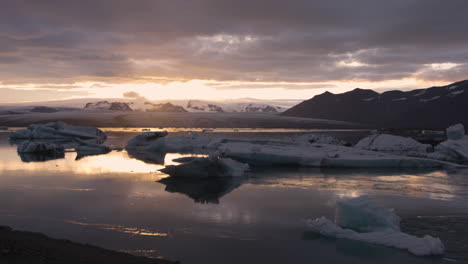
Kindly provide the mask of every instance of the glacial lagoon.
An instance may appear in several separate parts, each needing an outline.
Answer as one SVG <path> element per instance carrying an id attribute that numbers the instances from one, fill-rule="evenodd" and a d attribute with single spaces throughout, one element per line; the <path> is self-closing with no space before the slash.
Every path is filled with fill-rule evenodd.
<path id="1" fill-rule="evenodd" d="M 273 168 L 254 168 L 245 177 L 211 180 L 189 180 L 173 179 L 158 171 L 168 165 L 178 164 L 172 160 L 191 154 L 167 153 L 162 164 L 152 164 L 130 157 L 125 150 L 111 152 L 107 154 L 76 159 L 76 153 L 67 151 L 63 157 L 35 158 L 18 156 L 14 142 L 8 141 L 8 132 L 0 132 L 0 223 L 18 230 L 41 232 L 55 238 L 60 238 L 150 257 L 162 257 L 187 263 L 378 263 L 463 263 L 468 261 L 468 171 L 416 170 L 362 170 L 295 168 L 291 167 Z M 393 208 L 402 219 L 402 231 L 419 236 L 427 234 L 441 238 L 446 248 L 446 254 L 438 257 L 416 257 L 406 251 L 343 239 L 334 239 L 323 237 L 307 228 L 306 220 L 322 217 L 333 219 L 337 199 L 367 195 L 386 207 Z M 128 139 L 141 132 L 117 128 L 107 131 L 106 145 L 124 147 Z M 264 131 L 276 137 L 289 131 Z M 246 131 L 253 134 L 257 131 Z"/>

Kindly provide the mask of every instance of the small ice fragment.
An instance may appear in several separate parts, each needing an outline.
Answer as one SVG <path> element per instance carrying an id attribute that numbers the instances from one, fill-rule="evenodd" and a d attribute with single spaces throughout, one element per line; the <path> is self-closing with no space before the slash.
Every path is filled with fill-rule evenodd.
<path id="1" fill-rule="evenodd" d="M 427 235 L 423 237 L 418 237 L 407 234 L 400 231 L 399 222 L 399 218 L 393 211 L 379 206 L 366 197 L 359 197 L 339 202 L 337 205 L 336 224 L 324 217 L 306 221 L 307 225 L 314 230 L 322 235 L 337 238 L 343 238 L 360 241 L 408 250 L 412 254 L 420 256 L 437 255 L 443 254 L 445 250 L 444 246 L 440 239 Z M 342 224 L 348 226 L 353 229 L 346 229 Z"/>

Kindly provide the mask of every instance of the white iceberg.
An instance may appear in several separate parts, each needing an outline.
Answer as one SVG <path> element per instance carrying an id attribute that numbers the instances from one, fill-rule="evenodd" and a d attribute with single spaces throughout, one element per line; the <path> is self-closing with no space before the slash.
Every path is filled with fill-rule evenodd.
<path id="1" fill-rule="evenodd" d="M 164 153 L 181 153 L 208 154 L 212 152 L 220 152 L 222 156 L 253 165 L 270 166 L 290 165 L 295 166 L 353 168 L 377 168 L 381 167 L 390 168 L 449 168 L 460 167 L 460 165 L 438 160 L 430 159 L 423 157 L 409 157 L 337 145 L 310 143 L 297 143 L 289 141 L 244 140 L 232 139 L 222 139 L 202 137 L 165 137 L 165 134 L 144 134 L 131 139 L 126 147 L 129 154 L 143 158 Z"/>
<path id="2" fill-rule="evenodd" d="M 167 166 L 163 169 L 159 170 L 174 177 L 186 178 L 190 178 L 229 177 L 239 177 L 243 176 L 245 172 L 249 169 L 249 165 L 227 158 L 223 158 L 216 156 L 211 156 L 209 157 L 195 158 L 192 160 L 182 164 L 178 165 L 173 165 Z"/>
<path id="3" fill-rule="evenodd" d="M 356 148 L 387 153 L 403 155 L 410 155 L 412 154 L 417 155 L 420 153 L 426 153 L 432 149 L 431 145 L 421 143 L 411 138 L 392 135 L 386 134 L 376 134 L 364 138 L 359 141 L 355 146 Z"/>
<path id="4" fill-rule="evenodd" d="M 25 141 L 18 145 L 17 150 L 18 153 L 64 153 L 64 146 L 62 145 L 55 144 L 43 142 Z"/>
<path id="5" fill-rule="evenodd" d="M 443 254 L 445 250 L 444 246 L 440 239 L 427 235 L 423 237 L 417 237 L 401 232 L 399 226 L 399 217 L 392 211 L 388 209 L 380 207 L 371 201 L 365 196 L 338 203 L 337 207 L 337 211 L 335 223 L 323 217 L 313 220 L 308 220 L 307 224 L 310 228 L 324 236 L 338 238 L 342 238 L 393 247 L 407 250 L 413 254 L 420 256 L 437 255 Z M 345 224 L 349 226 L 349 230 L 340 225 Z"/>
<path id="6" fill-rule="evenodd" d="M 435 151 L 431 157 L 449 161 L 453 162 L 464 163 L 468 163 L 468 139 L 465 138 L 460 140 L 448 140 L 443 142 L 436 146 Z"/>
<path id="7" fill-rule="evenodd" d="M 25 129 L 14 131 L 10 133 L 10 138 L 13 139 L 71 139 L 75 138 L 86 139 L 99 139 L 103 140 L 107 138 L 104 132 L 94 127 L 76 126 L 70 125 L 63 122 L 52 122 L 45 124 L 33 124 L 29 126 Z"/>
<path id="8" fill-rule="evenodd" d="M 449 127 L 446 131 L 448 139 L 435 147 L 435 152 L 428 155 L 429 159 L 430 158 L 465 164 L 468 163 L 468 138 L 463 134 L 465 133 L 463 125 L 460 124 Z"/>
<path id="9" fill-rule="evenodd" d="M 450 127 L 446 129 L 446 133 L 448 140 L 460 140 L 465 138 L 465 130 L 463 125 L 461 124 L 455 124 L 457 125 L 450 126 Z"/>
<path id="10" fill-rule="evenodd" d="M 235 141 L 230 140 L 220 142 L 217 149 L 222 152 L 224 156 L 232 158 L 253 165 L 289 165 L 315 167 L 340 168 L 450 168 L 461 167 L 459 165 L 443 161 L 435 160 L 424 158 L 400 156 L 348 147 L 324 144 L 296 144 L 285 142 L 279 142 L 271 141 L 267 142 L 251 141 Z"/>

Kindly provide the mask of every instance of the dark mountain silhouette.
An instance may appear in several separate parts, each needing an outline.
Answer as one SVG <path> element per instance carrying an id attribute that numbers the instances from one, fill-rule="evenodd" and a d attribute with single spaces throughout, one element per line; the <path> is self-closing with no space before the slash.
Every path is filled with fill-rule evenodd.
<path id="1" fill-rule="evenodd" d="M 341 94 L 333 94 L 328 92 L 318 95 L 295 106 L 286 111 L 281 115 L 289 116 L 315 118 L 336 120 L 361 123 L 374 127 L 397 128 L 410 128 L 441 129 L 456 123 L 462 123 L 468 127 L 468 79 L 445 86 L 414 90 L 405 92 L 401 91 L 390 91 L 382 93 L 378 93 L 372 90 L 357 89 Z"/>

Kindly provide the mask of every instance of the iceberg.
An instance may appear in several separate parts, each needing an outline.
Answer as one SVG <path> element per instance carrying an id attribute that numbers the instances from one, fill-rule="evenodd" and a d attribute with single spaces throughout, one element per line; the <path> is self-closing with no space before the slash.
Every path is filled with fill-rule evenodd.
<path id="1" fill-rule="evenodd" d="M 208 154 L 212 152 L 219 152 L 223 158 L 229 158 L 255 166 L 297 166 L 339 168 L 455 168 L 463 166 L 442 160 L 426 158 L 426 154 L 413 157 L 404 156 L 337 145 L 312 143 L 300 143 L 288 141 L 225 139 L 202 137 L 166 137 L 167 133 L 159 134 L 150 133 L 137 136 L 130 140 L 126 148 L 130 155 L 137 156 L 141 159 L 151 159 L 155 155 L 162 155 L 166 153 L 177 153 Z"/>
<path id="2" fill-rule="evenodd" d="M 388 153 L 402 155 L 408 155 L 421 153 L 425 153 L 429 152 L 433 148 L 427 144 L 423 144 L 411 138 L 392 135 L 386 134 L 378 134 L 366 137 L 360 140 L 355 146 L 356 148 L 368 150 Z"/>
<path id="3" fill-rule="evenodd" d="M 462 166 L 448 162 L 423 158 L 401 156 L 343 146 L 324 144 L 296 144 L 285 142 L 266 142 L 232 141 L 221 142 L 217 149 L 225 156 L 252 165 L 286 165 L 329 168 L 453 168 Z"/>
<path id="4" fill-rule="evenodd" d="M 326 218 L 322 217 L 314 220 L 307 220 L 307 225 L 313 230 L 324 236 L 337 238 L 341 238 L 360 241 L 408 250 L 412 254 L 420 256 L 439 255 L 444 253 L 445 248 L 440 239 L 427 235 L 423 237 L 418 237 L 407 234 L 400 231 L 399 222 L 399 217 L 391 210 L 379 206 L 373 202 L 366 196 L 347 200 L 338 203 L 335 223 Z"/>
<path id="5" fill-rule="evenodd" d="M 157 152 L 166 153 L 195 153 L 208 154 L 210 149 L 216 150 L 216 147 L 212 144 L 221 141 L 218 139 L 213 139 L 205 137 L 199 137 L 198 134 L 193 134 L 189 137 L 165 137 L 169 134 L 165 131 L 160 132 L 149 132 L 138 135 L 130 140 L 125 148 L 128 151 L 137 152 L 150 155 Z"/>
<path id="6" fill-rule="evenodd" d="M 129 140 L 125 148 L 129 156 L 136 159 L 141 160 L 147 163 L 158 164 L 164 164 L 165 156 L 166 152 L 163 150 L 164 142 L 164 137 L 168 134 L 167 131 L 162 131 L 160 132 L 148 132 L 138 135 L 133 138 Z"/>
<path id="7" fill-rule="evenodd" d="M 64 153 L 64 149 L 63 145 L 51 144 L 53 143 L 39 142 L 29 141 L 25 141 L 18 145 L 17 150 L 18 153 Z"/>
<path id="8" fill-rule="evenodd" d="M 17 151 L 20 157 L 23 162 L 41 162 L 55 159 L 64 158 L 64 146 L 62 145 L 43 142 L 25 141 L 17 146 Z"/>
<path id="9" fill-rule="evenodd" d="M 77 153 L 77 155 L 76 159 L 78 160 L 86 156 L 97 155 L 106 154 L 113 150 L 111 148 L 107 146 L 89 142 L 84 140 L 79 139 L 75 139 L 75 141 L 80 145 L 74 149 Z"/>
<path id="10" fill-rule="evenodd" d="M 356 198 L 344 200 L 340 200 L 337 202 L 337 206 L 335 214 L 335 220 L 337 225 L 344 228 L 348 228 L 360 232 L 369 232 L 381 229 L 390 229 L 396 231 L 400 231 L 400 219 L 393 210 L 385 208 L 372 201 L 366 196 L 362 196 Z"/>
<path id="11" fill-rule="evenodd" d="M 455 124 L 457 125 L 450 126 L 450 127 L 446 129 L 446 133 L 448 140 L 460 140 L 464 138 L 465 136 L 465 130 L 463 125 L 461 124 Z"/>
<path id="12" fill-rule="evenodd" d="M 106 136 L 104 132 L 94 127 L 75 126 L 67 124 L 63 122 L 52 122 L 45 124 L 33 124 L 29 126 L 25 129 L 14 131 L 10 133 L 10 138 L 13 139 L 71 139 L 75 138 L 86 139 L 96 139 L 105 140 Z"/>
<path id="13" fill-rule="evenodd" d="M 171 175 L 172 177 L 187 178 L 192 178 L 231 177 L 239 177 L 243 176 L 245 172 L 249 169 L 249 165 L 233 160 L 229 158 L 222 158 L 216 155 L 211 155 L 213 156 L 207 157 L 195 158 L 192 160 L 182 164 L 178 165 L 171 165 L 164 168 L 159 171 Z"/>
<path id="14" fill-rule="evenodd" d="M 463 125 L 460 124 L 449 127 L 446 131 L 448 139 L 435 147 L 435 152 L 429 155 L 430 158 L 465 164 L 468 163 L 468 137 L 466 137 Z"/>

